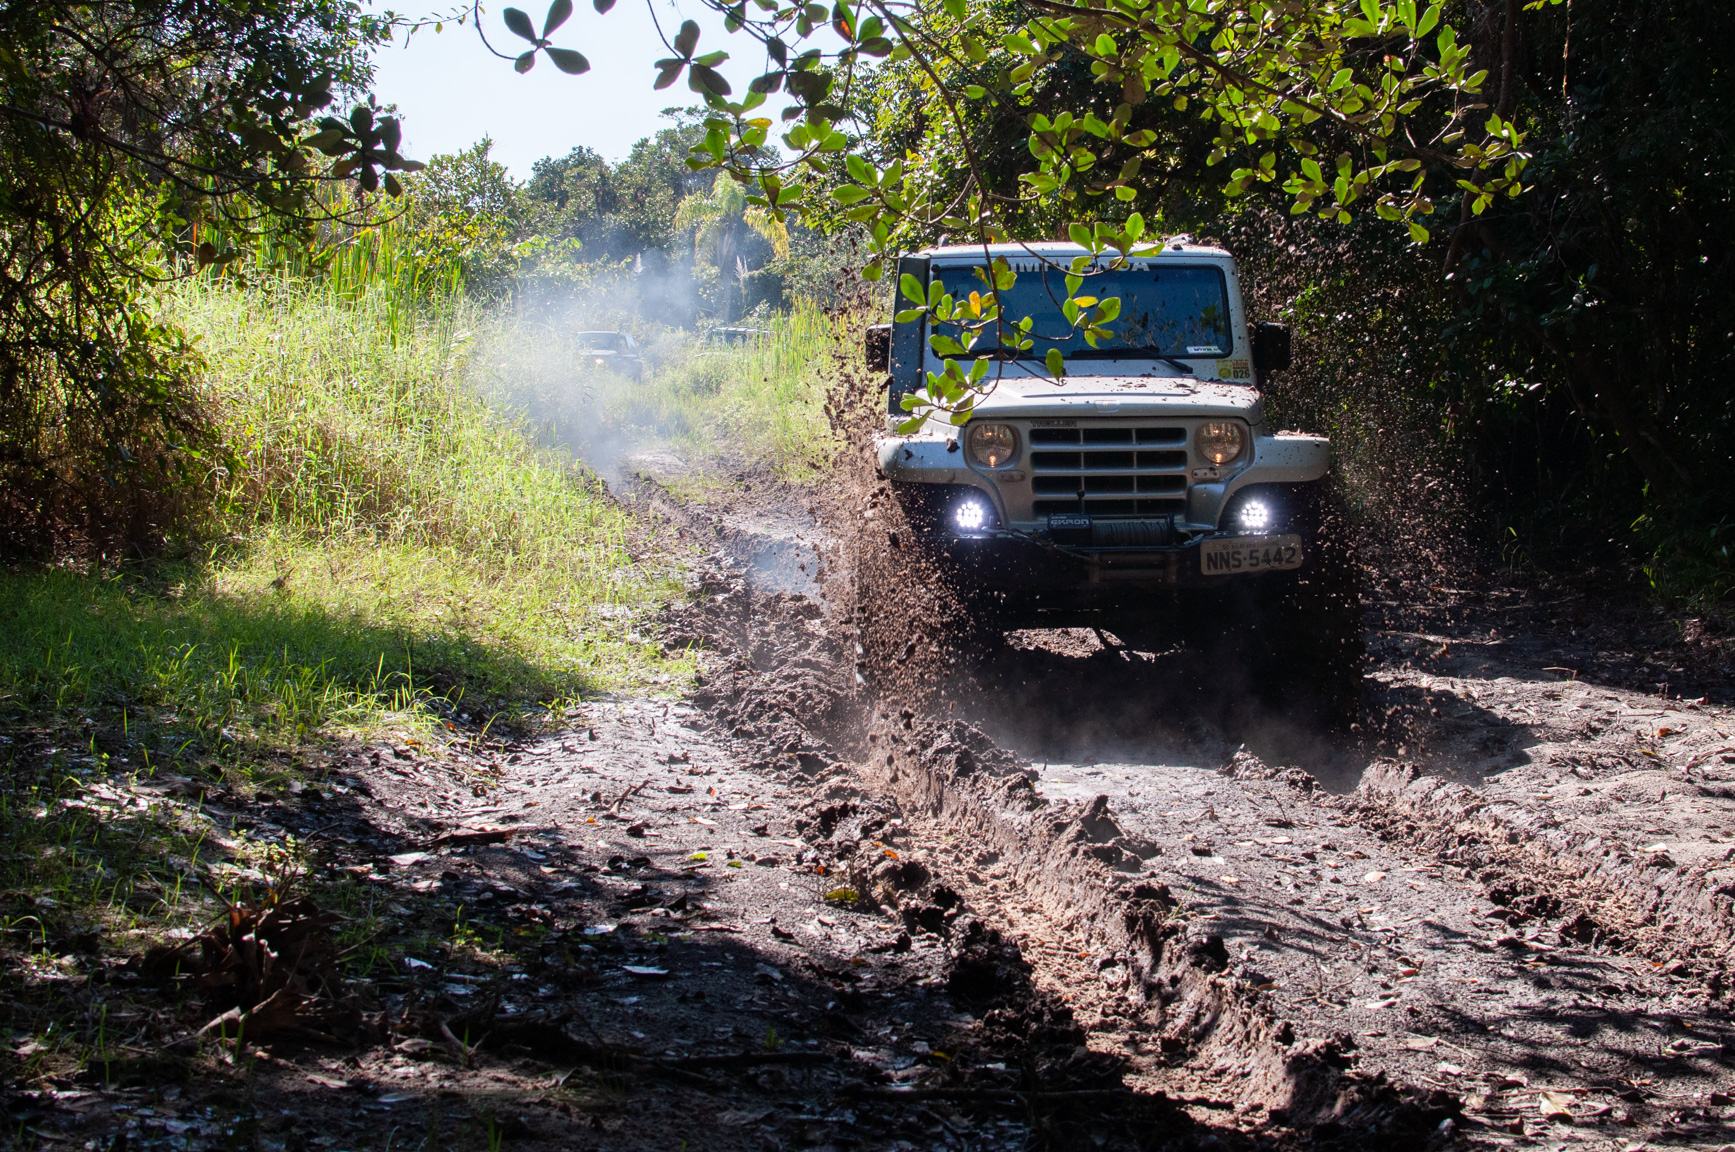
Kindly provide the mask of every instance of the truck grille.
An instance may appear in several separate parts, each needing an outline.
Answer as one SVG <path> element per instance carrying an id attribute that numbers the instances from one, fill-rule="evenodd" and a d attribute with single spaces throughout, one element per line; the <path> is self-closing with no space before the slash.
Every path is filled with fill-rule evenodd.
<path id="1" fill-rule="evenodd" d="M 1078 514 L 1097 516 L 1141 516 L 1180 512 L 1184 509 L 1187 483 L 1186 428 L 1175 426 L 1035 428 L 1030 431 L 1030 464 L 1035 515 Z"/>

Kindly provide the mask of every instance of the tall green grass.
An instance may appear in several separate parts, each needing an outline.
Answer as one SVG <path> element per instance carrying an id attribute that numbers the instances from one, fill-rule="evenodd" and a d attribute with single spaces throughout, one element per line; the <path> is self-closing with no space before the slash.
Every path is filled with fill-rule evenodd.
<path id="1" fill-rule="evenodd" d="M 291 745 L 315 735 L 390 729 L 422 731 L 530 714 L 593 692 L 656 689 L 685 679 L 690 664 L 666 657 L 641 631 L 644 614 L 679 590 L 673 571 L 634 555 L 654 552 L 590 473 L 530 442 L 516 419 L 490 407 L 472 384 L 472 352 L 511 328 L 507 315 L 445 291 L 406 287 L 389 261 L 372 284 L 357 270 L 319 280 L 285 274 L 183 284 L 166 302 L 174 319 L 196 338 L 208 365 L 204 384 L 228 452 L 208 474 L 208 541 L 194 558 L 105 573 L 17 572 L 0 575 L 0 716 L 46 724 L 92 721 L 160 733 L 161 743 L 237 767 L 267 747 Z"/>
<path id="2" fill-rule="evenodd" d="M 699 337 L 688 341 L 662 363 L 642 391 L 614 390 L 608 406 L 625 425 L 648 424 L 696 454 L 727 457 L 746 464 L 767 466 L 781 479 L 797 483 L 815 480 L 826 472 L 843 446 L 825 410 L 845 366 L 859 362 L 860 326 L 844 313 L 831 314 L 811 302 L 801 301 L 787 314 L 772 315 L 763 325 L 768 334 L 738 347 L 720 347 Z"/>

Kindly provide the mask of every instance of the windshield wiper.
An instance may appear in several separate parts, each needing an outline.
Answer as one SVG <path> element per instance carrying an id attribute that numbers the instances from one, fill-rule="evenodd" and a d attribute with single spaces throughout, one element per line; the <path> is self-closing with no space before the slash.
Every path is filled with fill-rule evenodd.
<path id="1" fill-rule="evenodd" d="M 1192 375 L 1197 374 L 1191 366 L 1171 356 L 1160 353 L 1157 349 L 1126 347 L 1124 348 L 1085 348 L 1068 353 L 1065 358 L 1082 360 L 1091 359 L 1131 359 L 1148 358 L 1162 361 L 1170 365 L 1182 373 Z"/>

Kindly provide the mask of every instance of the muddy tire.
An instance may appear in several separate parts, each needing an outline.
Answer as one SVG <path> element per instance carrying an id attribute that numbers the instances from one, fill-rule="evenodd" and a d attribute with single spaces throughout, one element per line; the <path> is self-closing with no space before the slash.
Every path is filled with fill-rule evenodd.
<path id="1" fill-rule="evenodd" d="M 1240 634 L 1240 658 L 1259 694 L 1285 707 L 1299 707 L 1336 726 L 1347 726 L 1357 718 L 1361 696 L 1365 647 L 1359 574 L 1350 532 L 1341 506 L 1327 492 L 1311 495 L 1305 528 L 1312 554 L 1308 565 L 1293 573 L 1275 574 L 1254 585 L 1247 630 Z"/>
<path id="2" fill-rule="evenodd" d="M 865 522 L 851 546 L 854 575 L 852 615 L 858 650 L 857 670 L 875 691 L 910 700 L 922 700 L 1003 642 L 998 600 L 969 586 L 945 551 L 932 545 L 941 486 L 886 484 L 877 489 L 871 502 L 875 518 Z"/>

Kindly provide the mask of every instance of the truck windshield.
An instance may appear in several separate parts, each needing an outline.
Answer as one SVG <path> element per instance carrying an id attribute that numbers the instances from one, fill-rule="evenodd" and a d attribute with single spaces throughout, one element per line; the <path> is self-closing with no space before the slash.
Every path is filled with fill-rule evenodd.
<path id="1" fill-rule="evenodd" d="M 1130 356 L 1201 357 L 1228 356 L 1232 342 L 1226 285 L 1221 270 L 1211 266 L 1138 267 L 1087 276 L 1080 294 L 1099 298 L 1120 297 L 1120 316 L 1106 326 L 1114 335 L 1093 349 L 1085 341 L 1081 327 L 1073 331 L 1060 310 L 1066 295 L 1065 272 L 1036 261 L 1015 261 L 1016 285 L 1001 294 L 1001 316 L 1008 330 L 1026 315 L 1033 319 L 1031 349 L 1015 353 L 1018 358 L 1043 359 L 1050 347 L 1058 347 L 1067 358 L 1126 358 Z M 986 288 L 973 266 L 940 268 L 936 271 L 948 293 L 961 299 Z M 992 325 L 984 330 L 971 355 L 992 354 L 1000 348 L 1000 336 Z M 936 330 L 963 340 L 959 325 L 939 323 Z"/>
<path id="2" fill-rule="evenodd" d="M 581 348 L 589 351 L 626 352 L 626 340 L 624 335 L 618 332 L 582 332 L 577 334 L 577 342 Z"/>

